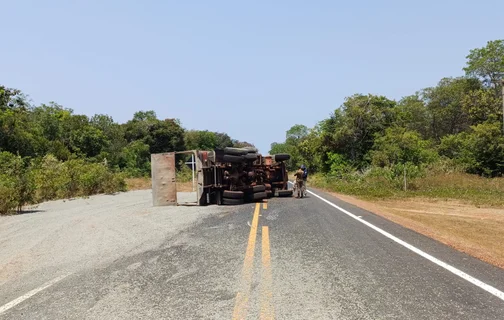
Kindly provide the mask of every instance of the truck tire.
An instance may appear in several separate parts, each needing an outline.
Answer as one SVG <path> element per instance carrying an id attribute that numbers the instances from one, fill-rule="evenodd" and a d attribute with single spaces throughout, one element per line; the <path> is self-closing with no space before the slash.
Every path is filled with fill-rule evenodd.
<path id="1" fill-rule="evenodd" d="M 251 160 L 249 161 L 255 160 L 253 161 L 257 160 L 258 156 L 258 154 L 256 153 L 249 153 L 247 154 L 243 157 L 247 160 Z"/>
<path id="2" fill-rule="evenodd" d="M 257 186 L 253 186 L 253 193 L 264 192 L 266 189 L 264 185 L 255 185 Z"/>
<path id="3" fill-rule="evenodd" d="M 224 190 L 223 194 L 223 198 L 230 199 L 243 199 L 244 197 L 244 193 L 241 191 L 234 191 Z"/>
<path id="4" fill-rule="evenodd" d="M 240 205 L 244 203 L 244 200 L 242 199 L 233 199 L 223 198 L 222 200 L 222 204 L 225 205 Z"/>
<path id="5" fill-rule="evenodd" d="M 240 148 L 237 148 L 228 147 L 224 148 L 224 154 L 227 155 L 239 156 L 246 155 L 248 152 L 248 150 Z"/>
<path id="6" fill-rule="evenodd" d="M 273 156 L 275 162 L 278 162 L 288 160 L 290 159 L 290 155 L 288 154 L 277 154 Z"/>
<path id="7" fill-rule="evenodd" d="M 249 154 L 250 153 L 257 153 L 258 151 L 258 149 L 253 147 L 244 147 L 243 149 L 247 150 Z"/>
<path id="8" fill-rule="evenodd" d="M 263 192 L 258 192 L 253 194 L 253 200 L 260 200 L 265 199 L 267 198 L 267 194 L 264 190 Z"/>
<path id="9" fill-rule="evenodd" d="M 224 162 L 233 163 L 242 163 L 244 161 L 244 157 L 243 156 L 229 155 L 227 154 L 223 156 L 223 160 Z"/>
<path id="10" fill-rule="evenodd" d="M 293 193 L 293 190 L 278 190 L 277 192 L 277 196 L 280 197 L 292 197 Z"/>
<path id="11" fill-rule="evenodd" d="M 264 184 L 266 190 L 271 190 L 272 188 L 271 184 L 267 183 Z"/>
<path id="12" fill-rule="evenodd" d="M 222 206 L 222 192 L 220 190 L 216 190 L 215 195 L 215 203 L 220 206 L 221 204 Z"/>

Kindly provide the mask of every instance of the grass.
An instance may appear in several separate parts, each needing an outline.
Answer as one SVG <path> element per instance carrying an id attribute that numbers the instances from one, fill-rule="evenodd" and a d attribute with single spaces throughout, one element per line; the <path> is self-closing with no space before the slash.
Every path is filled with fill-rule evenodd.
<path id="1" fill-rule="evenodd" d="M 176 172 L 177 192 L 188 192 L 192 191 L 192 172 L 189 168 L 184 165 L 182 165 L 180 170 L 177 170 Z M 127 189 L 131 191 L 136 190 L 145 190 L 153 188 L 152 187 L 151 177 L 137 177 L 135 178 L 129 178 L 125 179 L 126 181 Z"/>
<path id="2" fill-rule="evenodd" d="M 129 178 L 125 179 L 126 181 L 127 188 L 129 191 L 140 190 L 144 190 L 151 189 L 152 187 L 151 183 L 151 179 L 147 177 L 140 177 L 138 178 Z"/>
<path id="3" fill-rule="evenodd" d="M 131 191 L 138 190 L 147 190 L 152 188 L 151 179 L 150 177 L 141 177 L 139 178 L 127 178 L 126 181 L 127 186 L 127 190 Z M 192 182 L 190 181 L 185 181 L 179 182 L 178 179 L 176 185 L 177 183 L 176 189 L 177 187 L 177 192 L 191 192 L 192 190 Z"/>

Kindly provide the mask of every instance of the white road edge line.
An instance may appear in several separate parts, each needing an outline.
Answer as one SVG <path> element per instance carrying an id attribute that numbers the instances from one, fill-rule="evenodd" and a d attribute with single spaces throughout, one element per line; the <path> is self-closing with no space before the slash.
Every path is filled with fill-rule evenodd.
<path id="1" fill-rule="evenodd" d="M 43 290 L 51 286 L 69 276 L 71 274 L 65 274 L 47 282 L 41 286 L 35 289 L 34 289 L 20 297 L 0 307 L 0 315 L 17 305 L 33 296 Z"/>
<path id="2" fill-rule="evenodd" d="M 364 220 L 344 209 L 316 194 L 311 191 L 307 190 L 306 191 L 340 211 L 360 222 L 399 244 L 419 255 L 445 269 L 467 281 L 490 293 L 495 296 L 504 301 L 504 293 L 496 288 L 485 283 L 454 267 L 440 260 L 417 248 L 387 232 Z"/>

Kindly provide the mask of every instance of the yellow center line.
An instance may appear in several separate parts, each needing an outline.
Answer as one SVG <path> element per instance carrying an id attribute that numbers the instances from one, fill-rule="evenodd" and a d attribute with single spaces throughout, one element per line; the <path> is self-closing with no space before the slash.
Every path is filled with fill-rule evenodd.
<path id="1" fill-rule="evenodd" d="M 263 202 L 263 208 L 265 211 L 268 207 L 268 203 L 267 202 Z"/>
<path id="2" fill-rule="evenodd" d="M 267 226 L 262 226 L 262 262 L 261 285 L 261 305 L 260 320 L 274 320 L 274 310 L 272 300 L 272 279 L 271 260 L 270 249 L 269 234 L 269 230 Z"/>
<path id="3" fill-rule="evenodd" d="M 255 246 L 258 222 L 259 218 L 260 207 L 260 203 L 256 203 L 250 232 L 242 272 L 242 278 L 240 291 L 236 295 L 235 305 L 233 315 L 233 319 L 245 319 L 247 314 L 247 306 L 249 298 L 253 272 L 253 266 Z"/>

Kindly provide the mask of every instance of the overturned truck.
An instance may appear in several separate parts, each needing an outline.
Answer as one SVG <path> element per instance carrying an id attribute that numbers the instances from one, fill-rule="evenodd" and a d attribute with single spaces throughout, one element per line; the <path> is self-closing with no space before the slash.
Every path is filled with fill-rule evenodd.
<path id="1" fill-rule="evenodd" d="M 197 182 L 196 195 L 196 204 L 201 205 L 213 204 L 222 205 L 238 205 L 247 202 L 261 201 L 270 197 L 292 197 L 292 191 L 288 187 L 288 173 L 285 162 L 291 158 L 288 154 L 282 154 L 263 156 L 254 148 L 226 148 L 210 151 L 200 151 L 196 150 L 183 152 L 152 155 L 152 176 L 154 205 L 162 205 L 177 204 L 175 176 L 175 154 L 184 153 L 193 155 L 193 171 Z M 167 167 L 173 166 L 173 174 L 167 173 Z"/>

